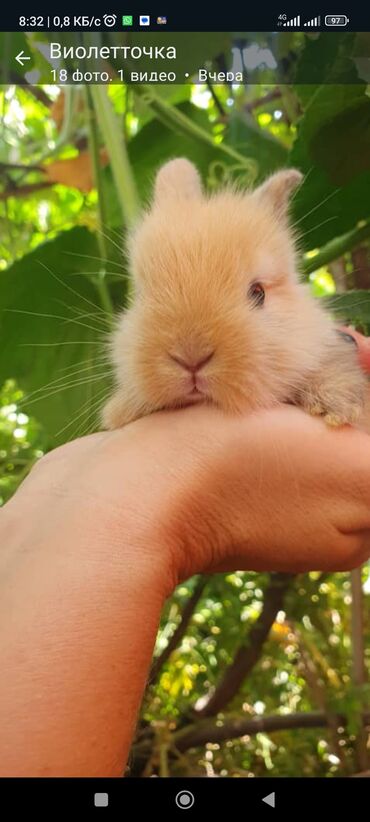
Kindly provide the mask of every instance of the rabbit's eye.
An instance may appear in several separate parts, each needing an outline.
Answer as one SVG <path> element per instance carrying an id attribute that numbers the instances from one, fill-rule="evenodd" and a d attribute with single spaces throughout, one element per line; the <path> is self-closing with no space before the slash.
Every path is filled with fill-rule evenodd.
<path id="1" fill-rule="evenodd" d="M 252 283 L 248 291 L 248 296 L 253 302 L 253 307 L 262 307 L 265 300 L 265 292 L 263 287 L 260 282 L 256 282 Z"/>

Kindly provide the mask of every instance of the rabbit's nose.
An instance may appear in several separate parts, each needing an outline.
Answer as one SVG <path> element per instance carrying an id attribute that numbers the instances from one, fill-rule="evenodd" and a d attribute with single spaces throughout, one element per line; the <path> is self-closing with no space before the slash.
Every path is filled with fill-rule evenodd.
<path id="1" fill-rule="evenodd" d="M 185 359 L 184 358 L 174 354 L 169 354 L 172 360 L 179 364 L 183 368 L 191 373 L 195 373 L 198 371 L 210 361 L 214 355 L 215 351 L 213 350 L 205 356 L 200 359 L 196 360 L 191 358 Z"/>

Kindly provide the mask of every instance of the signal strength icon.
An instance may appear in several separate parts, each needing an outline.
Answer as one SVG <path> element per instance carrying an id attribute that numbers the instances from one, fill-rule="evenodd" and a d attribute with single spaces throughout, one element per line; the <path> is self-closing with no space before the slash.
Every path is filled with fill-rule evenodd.
<path id="1" fill-rule="evenodd" d="M 283 26 L 292 27 L 300 27 L 301 24 L 300 19 L 300 15 L 297 16 L 288 21 L 283 23 Z"/>
<path id="2" fill-rule="evenodd" d="M 311 19 L 311 20 L 304 23 L 304 27 L 319 27 L 320 25 L 320 16 L 319 16 Z"/>

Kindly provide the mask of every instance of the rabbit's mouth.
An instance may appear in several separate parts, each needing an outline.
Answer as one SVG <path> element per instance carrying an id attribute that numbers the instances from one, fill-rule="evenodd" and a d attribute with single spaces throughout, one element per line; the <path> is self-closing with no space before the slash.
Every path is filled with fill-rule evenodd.
<path id="1" fill-rule="evenodd" d="M 207 399 L 205 393 L 197 388 L 197 386 L 194 386 L 191 391 L 188 392 L 184 397 L 185 402 L 188 402 L 192 403 Z"/>
<path id="2" fill-rule="evenodd" d="M 192 379 L 185 392 L 185 398 L 189 398 L 198 401 L 202 398 L 204 400 L 208 398 L 209 390 L 209 386 L 208 382 L 207 377 L 200 374 L 193 374 Z"/>
<path id="3" fill-rule="evenodd" d="M 182 374 L 180 380 L 173 387 L 173 399 L 170 403 L 170 407 L 184 407 L 201 403 L 209 403 L 211 400 L 209 383 L 206 375 L 199 373 L 191 373 L 186 374 Z"/>
<path id="4" fill-rule="evenodd" d="M 186 407 L 208 401 L 207 394 L 199 389 L 195 384 L 190 390 L 182 395 L 179 399 L 177 404 L 181 407 Z"/>

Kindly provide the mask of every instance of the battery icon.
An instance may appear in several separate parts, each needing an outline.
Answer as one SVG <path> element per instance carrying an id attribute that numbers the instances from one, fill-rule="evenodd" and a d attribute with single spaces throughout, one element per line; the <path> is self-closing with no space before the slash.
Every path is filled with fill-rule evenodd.
<path id="1" fill-rule="evenodd" d="M 340 14 L 342 15 L 325 15 L 325 25 L 329 27 L 341 27 L 345 26 L 349 23 L 349 19 L 346 15 Z"/>

